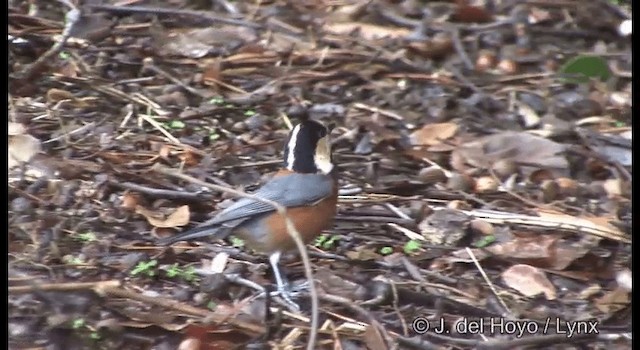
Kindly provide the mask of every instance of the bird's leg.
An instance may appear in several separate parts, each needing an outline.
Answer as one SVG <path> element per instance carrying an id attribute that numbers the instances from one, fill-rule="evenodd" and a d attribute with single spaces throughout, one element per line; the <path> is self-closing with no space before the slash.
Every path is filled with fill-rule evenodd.
<path id="1" fill-rule="evenodd" d="M 295 307 L 296 310 L 300 310 L 299 305 L 292 301 L 290 293 L 288 286 L 280 272 L 278 265 L 281 255 L 280 251 L 274 253 L 269 256 L 269 260 L 275 276 L 278 292 L 283 299 L 290 305 Z"/>

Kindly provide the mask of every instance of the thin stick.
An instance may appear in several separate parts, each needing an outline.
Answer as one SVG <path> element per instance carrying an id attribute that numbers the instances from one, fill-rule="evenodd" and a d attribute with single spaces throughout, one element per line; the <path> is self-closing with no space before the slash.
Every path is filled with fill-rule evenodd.
<path id="1" fill-rule="evenodd" d="M 209 188 L 213 190 L 229 193 L 239 197 L 248 198 L 268 204 L 274 207 L 278 213 L 285 218 L 287 232 L 294 241 L 302 259 L 306 277 L 309 283 L 309 291 L 312 303 L 311 327 L 307 349 L 310 350 L 314 349 L 316 341 L 318 328 L 318 298 L 310 262 L 305 245 L 299 233 L 287 215 L 285 207 L 276 202 L 257 196 L 233 189 L 217 185 L 210 184 L 156 163 L 151 170 L 162 174 L 178 178 L 191 183 Z"/>
<path id="2" fill-rule="evenodd" d="M 159 123 L 155 120 L 149 115 L 141 113 L 139 114 L 138 114 L 141 118 L 150 124 L 159 131 L 166 137 L 174 144 L 179 145 L 183 144 L 182 143 L 170 133 Z"/>
<path id="3" fill-rule="evenodd" d="M 96 291 L 98 294 L 114 297 L 119 297 L 142 302 L 146 304 L 155 305 L 166 308 L 176 310 L 191 315 L 202 317 L 217 323 L 223 323 L 225 322 L 238 327 L 244 330 L 257 334 L 264 333 L 264 327 L 240 320 L 229 315 L 224 315 L 204 309 L 194 307 L 190 305 L 178 302 L 174 300 L 164 298 L 148 296 L 118 287 L 106 287 Z"/>
<path id="4" fill-rule="evenodd" d="M 365 309 L 361 307 L 354 301 L 340 296 L 328 294 L 324 294 L 320 297 L 325 301 L 326 301 L 340 305 L 349 309 L 366 318 L 371 326 L 378 330 L 386 342 L 385 347 L 389 348 L 390 344 L 394 344 L 393 340 L 387 331 L 373 315 Z"/>
<path id="5" fill-rule="evenodd" d="M 33 63 L 25 68 L 21 73 L 21 78 L 25 80 L 33 79 L 35 76 L 41 73 L 41 69 L 45 63 L 49 62 L 54 55 L 61 51 L 71 35 L 71 31 L 80 18 L 81 14 L 80 10 L 69 0 L 59 0 L 57 1 L 69 8 L 69 10 L 65 16 L 65 25 L 59 41 L 56 43 Z"/>
<path id="6" fill-rule="evenodd" d="M 481 274 L 494 295 L 498 300 L 504 309 L 505 310 L 507 311 L 510 316 L 512 313 L 506 304 L 498 294 L 493 284 L 490 280 L 482 267 L 472 251 L 469 247 L 465 247 L 466 251 L 469 255 Z"/>
<path id="7" fill-rule="evenodd" d="M 67 291 L 90 290 L 98 290 L 109 287 L 120 287 L 120 282 L 116 280 L 112 280 L 110 281 L 88 282 L 55 283 L 46 283 L 42 284 L 34 283 L 30 285 L 18 286 L 12 286 L 8 287 L 8 293 L 19 294 L 31 293 L 37 291 Z"/>

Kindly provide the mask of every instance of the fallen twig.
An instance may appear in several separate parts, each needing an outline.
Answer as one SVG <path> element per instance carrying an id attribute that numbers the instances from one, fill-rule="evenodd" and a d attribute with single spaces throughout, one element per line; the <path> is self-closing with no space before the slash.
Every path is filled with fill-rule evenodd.
<path id="1" fill-rule="evenodd" d="M 69 0 L 57 0 L 70 9 L 65 16 L 65 25 L 60 38 L 53 46 L 42 55 L 32 64 L 26 67 L 20 74 L 20 79 L 25 80 L 32 80 L 40 71 L 43 66 L 56 54 L 61 51 L 67 41 L 70 37 L 72 29 L 79 19 L 81 14 L 79 9 Z"/>
<path id="2" fill-rule="evenodd" d="M 494 223 L 510 225 L 515 224 L 567 230 L 579 233 L 587 233 L 599 237 L 630 244 L 631 240 L 627 235 L 612 227 L 611 228 L 601 225 L 596 224 L 584 218 L 575 217 L 564 214 L 557 214 L 550 213 L 540 216 L 534 216 L 489 210 L 472 210 L 462 212 L 475 218 L 482 219 L 490 223 Z"/>

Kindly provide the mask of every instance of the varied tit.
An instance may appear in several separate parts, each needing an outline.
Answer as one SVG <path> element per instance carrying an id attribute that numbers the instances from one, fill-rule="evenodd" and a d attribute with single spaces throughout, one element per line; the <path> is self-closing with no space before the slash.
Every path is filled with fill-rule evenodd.
<path id="1" fill-rule="evenodd" d="M 304 120 L 290 132 L 284 151 L 284 167 L 275 174 L 273 178 L 256 191 L 254 195 L 273 201 L 287 208 L 286 213 L 306 243 L 310 242 L 324 230 L 330 227 L 336 214 L 336 208 L 338 193 L 336 170 L 332 162 L 329 129 L 319 122 L 312 120 Z M 276 212 L 272 205 L 252 199 L 241 198 L 211 219 L 186 232 L 161 240 L 158 244 L 167 245 L 177 242 L 209 237 L 220 239 L 232 234 L 244 240 L 247 246 L 254 250 L 269 254 L 269 260 L 274 272 L 278 290 L 283 297 L 291 303 L 287 289 L 277 266 L 282 253 L 295 249 L 295 243 L 288 233 L 284 217 Z"/>

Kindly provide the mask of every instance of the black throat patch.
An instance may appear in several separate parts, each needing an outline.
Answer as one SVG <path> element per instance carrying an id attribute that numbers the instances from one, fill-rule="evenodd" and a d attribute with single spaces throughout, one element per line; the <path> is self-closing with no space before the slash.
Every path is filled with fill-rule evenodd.
<path id="1" fill-rule="evenodd" d="M 287 168 L 299 173 L 317 173 L 319 170 L 315 163 L 316 148 L 319 140 L 326 136 L 328 132 L 327 128 L 318 122 L 311 120 L 306 120 L 296 126 L 289 135 L 284 152 L 284 166 Z"/>

